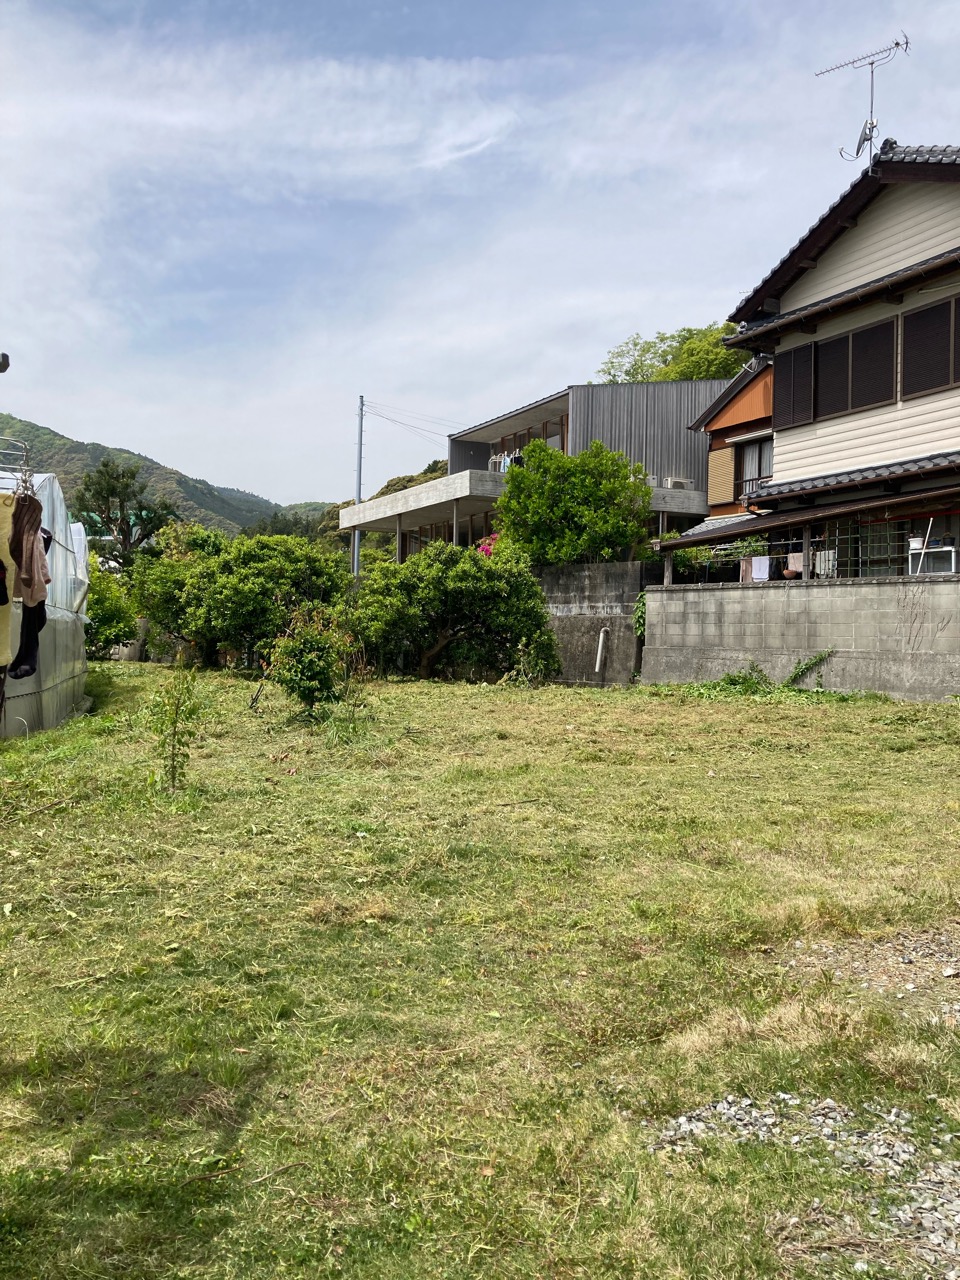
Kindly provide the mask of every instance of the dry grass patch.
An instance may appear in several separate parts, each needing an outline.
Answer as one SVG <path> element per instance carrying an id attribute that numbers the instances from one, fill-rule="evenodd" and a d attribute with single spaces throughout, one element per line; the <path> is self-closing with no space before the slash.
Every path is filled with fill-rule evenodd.
<path id="1" fill-rule="evenodd" d="M 375 895 L 351 901 L 345 901 L 332 897 L 324 897 L 318 898 L 309 903 L 304 912 L 307 919 L 314 924 L 348 927 L 364 924 L 386 923 L 394 921 L 398 918 L 396 910 L 382 897 Z"/>

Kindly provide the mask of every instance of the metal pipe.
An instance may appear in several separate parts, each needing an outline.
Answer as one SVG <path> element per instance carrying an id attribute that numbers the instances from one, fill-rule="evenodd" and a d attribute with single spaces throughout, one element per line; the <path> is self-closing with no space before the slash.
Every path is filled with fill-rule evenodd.
<path id="1" fill-rule="evenodd" d="M 357 451 L 355 498 L 355 502 L 358 507 L 362 500 L 362 463 L 363 441 L 364 411 L 364 398 L 361 394 L 359 398 L 358 415 Z M 354 577 L 359 577 L 360 569 L 360 545 L 361 531 L 359 526 L 354 526 L 352 538 L 351 557 L 351 566 Z"/>
<path id="2" fill-rule="evenodd" d="M 607 648 L 610 632 L 609 626 L 605 626 L 601 628 L 598 639 L 598 643 L 595 668 L 595 674 L 601 674 L 604 666 L 607 654 Z"/>

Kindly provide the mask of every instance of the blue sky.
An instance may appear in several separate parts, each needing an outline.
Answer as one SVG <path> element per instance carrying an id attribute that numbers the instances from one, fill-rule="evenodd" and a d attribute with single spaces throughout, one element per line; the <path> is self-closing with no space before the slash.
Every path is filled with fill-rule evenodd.
<path id="1" fill-rule="evenodd" d="M 755 3 L 698 4 L 608 0 L 514 3 L 195 0 L 0 0 L 0 144 L 3 148 L 0 341 L 14 362 L 2 381 L 2 407 L 75 437 L 134 448 L 190 473 L 285 501 L 341 498 L 352 493 L 357 395 L 453 423 L 472 423 L 592 376 L 607 349 L 628 335 L 723 317 L 856 175 L 836 149 L 855 140 L 867 106 L 866 72 L 814 79 L 818 68 L 886 42 L 906 26 L 915 51 L 877 74 L 880 131 L 910 142 L 960 142 L 960 14 L 950 3 Z M 368 434 L 364 491 L 444 453 L 444 444 L 373 418 Z"/>

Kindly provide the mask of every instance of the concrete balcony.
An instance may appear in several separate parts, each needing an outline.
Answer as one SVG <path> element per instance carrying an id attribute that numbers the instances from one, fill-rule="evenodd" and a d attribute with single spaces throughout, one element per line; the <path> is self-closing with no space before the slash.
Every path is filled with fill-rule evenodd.
<path id="1" fill-rule="evenodd" d="M 504 475 L 483 470 L 465 470 L 389 495 L 346 508 L 340 512 L 340 528 L 383 531 L 398 534 L 438 525 L 454 524 L 491 513 L 504 488 Z"/>

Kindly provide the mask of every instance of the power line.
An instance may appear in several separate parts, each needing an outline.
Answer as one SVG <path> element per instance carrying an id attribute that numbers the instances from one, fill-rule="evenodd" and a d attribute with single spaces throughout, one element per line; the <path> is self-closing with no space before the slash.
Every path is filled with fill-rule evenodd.
<path id="1" fill-rule="evenodd" d="M 378 407 L 399 414 L 444 426 L 461 427 L 467 427 L 471 424 L 432 415 L 424 414 L 401 407 L 395 406 L 381 402 L 370 402 L 378 405 Z"/>
<path id="2" fill-rule="evenodd" d="M 430 444 L 435 444 L 447 438 L 444 435 L 394 417 L 369 406 L 368 404 L 365 409 L 368 415 L 377 417 L 398 426 Z"/>

